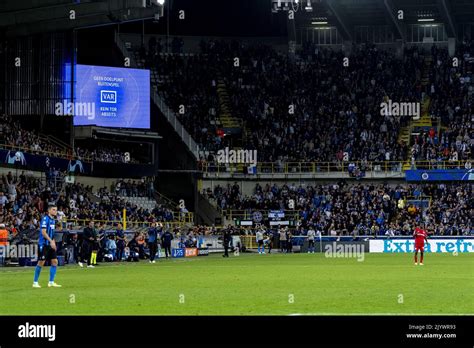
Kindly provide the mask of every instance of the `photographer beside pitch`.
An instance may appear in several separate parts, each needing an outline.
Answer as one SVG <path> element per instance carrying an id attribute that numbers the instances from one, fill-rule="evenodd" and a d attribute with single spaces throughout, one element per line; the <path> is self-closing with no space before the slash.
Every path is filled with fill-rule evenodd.
<path id="1" fill-rule="evenodd" d="M 38 264 L 35 269 L 33 288 L 41 288 L 38 282 L 40 274 L 46 260 L 50 260 L 51 264 L 50 271 L 50 275 L 48 287 L 62 287 L 54 282 L 56 274 L 58 262 L 57 257 L 57 247 L 54 238 L 56 220 L 55 222 L 55 217 L 57 214 L 57 208 L 55 204 L 50 204 L 48 207 L 48 213 L 42 218 L 40 228 L 40 234 L 38 242 L 39 256 Z"/>

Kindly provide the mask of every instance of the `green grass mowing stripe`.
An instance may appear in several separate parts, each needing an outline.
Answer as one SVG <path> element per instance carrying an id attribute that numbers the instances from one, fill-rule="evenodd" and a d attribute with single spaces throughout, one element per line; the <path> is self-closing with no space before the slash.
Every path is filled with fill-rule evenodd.
<path id="1" fill-rule="evenodd" d="M 0 314 L 112 315 L 116 314 L 141 315 L 278 315 L 323 313 L 330 314 L 392 313 L 397 314 L 457 314 L 474 313 L 474 303 L 471 295 L 474 291 L 474 279 L 473 274 L 474 258 L 469 254 L 426 254 L 425 266 L 414 266 L 411 254 L 366 254 L 363 262 L 348 258 L 325 258 L 323 254 L 265 255 L 243 254 L 225 260 L 219 255 L 186 259 L 159 260 L 156 265 L 147 262 L 118 264 L 105 264 L 93 269 L 82 269 L 77 266 L 59 267 L 57 281 L 64 286 L 60 289 L 48 289 L 46 285 L 49 274 L 48 267 L 43 270 L 40 280 L 44 287 L 40 289 L 31 289 L 33 268 L 0 271 Z"/>

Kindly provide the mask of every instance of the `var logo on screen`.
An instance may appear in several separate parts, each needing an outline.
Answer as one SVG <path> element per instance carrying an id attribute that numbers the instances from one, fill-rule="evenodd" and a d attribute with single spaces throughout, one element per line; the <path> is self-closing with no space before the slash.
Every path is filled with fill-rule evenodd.
<path id="1" fill-rule="evenodd" d="M 115 91 L 100 90 L 101 96 L 101 103 L 117 103 L 117 92 Z"/>

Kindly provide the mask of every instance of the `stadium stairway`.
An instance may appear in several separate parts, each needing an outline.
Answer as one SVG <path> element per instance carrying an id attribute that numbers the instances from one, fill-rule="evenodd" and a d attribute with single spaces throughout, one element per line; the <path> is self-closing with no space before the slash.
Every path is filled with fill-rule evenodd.
<path id="1" fill-rule="evenodd" d="M 415 120 L 411 119 L 409 123 L 404 127 L 400 131 L 398 140 L 405 143 L 409 146 L 411 146 L 411 137 L 414 129 L 425 127 L 431 128 L 433 125 L 432 120 L 429 114 L 430 98 L 426 97 L 424 101 L 422 102 L 420 118 Z M 411 167 L 410 158 L 407 158 L 403 165 L 402 170 L 409 170 Z"/>
<path id="2" fill-rule="evenodd" d="M 222 225 L 225 219 L 223 214 L 217 206 L 217 204 L 213 204 L 200 193 L 199 192 L 198 198 L 198 202 L 197 209 L 198 223 L 203 223 L 209 225 Z"/>
<path id="3" fill-rule="evenodd" d="M 243 173 L 244 169 L 244 163 L 236 163 L 235 166 L 238 173 Z M 234 150 L 238 151 L 243 149 L 240 147 L 235 147 Z"/>
<path id="4" fill-rule="evenodd" d="M 158 86 L 161 78 L 168 78 L 165 76 L 160 76 L 155 69 L 150 69 L 150 76 L 152 85 L 151 96 L 154 103 L 158 108 L 167 120 L 168 124 L 170 125 L 186 146 L 192 155 L 194 160 L 198 160 L 198 146 L 193 138 L 183 126 L 177 117 L 175 112 L 174 112 L 168 107 L 159 94 Z M 115 39 L 116 45 L 124 58 L 126 57 L 130 59 L 131 67 L 140 68 L 145 68 L 145 59 L 140 58 L 140 55 L 138 51 L 134 51 L 129 43 L 124 43 L 117 32 L 115 34 Z M 168 53 L 161 53 L 166 56 Z M 184 56 L 188 54 L 180 54 Z"/>
<path id="5" fill-rule="evenodd" d="M 224 80 L 220 74 L 218 74 L 217 83 L 217 93 L 219 100 L 220 111 L 219 116 L 219 122 L 223 129 L 227 132 L 234 132 L 239 133 L 241 130 L 241 119 L 237 118 L 232 115 L 231 110 L 229 96 Z"/>
<path id="6" fill-rule="evenodd" d="M 421 82 L 422 82 L 422 86 L 427 86 L 429 82 L 429 74 L 430 72 L 433 59 L 431 55 L 426 55 L 424 58 L 423 72 L 421 73 L 423 74 Z"/>
<path id="7" fill-rule="evenodd" d="M 431 206 L 432 198 L 431 196 L 421 196 L 417 197 L 408 197 L 407 202 L 407 206 L 412 205 L 416 206 L 419 209 L 425 210 L 429 208 Z"/>
<path id="8" fill-rule="evenodd" d="M 65 150 L 65 151 L 69 151 L 68 150 L 72 152 L 72 148 L 70 144 L 68 144 L 57 138 L 51 135 L 39 134 L 40 139 L 44 140 L 43 141 L 51 143 L 57 146 L 58 147 L 66 149 Z"/>

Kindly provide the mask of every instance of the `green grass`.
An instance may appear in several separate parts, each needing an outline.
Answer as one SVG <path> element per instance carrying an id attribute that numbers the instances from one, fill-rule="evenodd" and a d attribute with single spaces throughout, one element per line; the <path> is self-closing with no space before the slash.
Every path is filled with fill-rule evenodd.
<path id="1" fill-rule="evenodd" d="M 82 269 L 77 266 L 59 267 L 56 280 L 63 288 L 46 288 L 50 267 L 44 268 L 40 279 L 41 289 L 31 288 L 34 268 L 0 268 L 0 315 L 255 315 L 328 314 L 474 314 L 474 256 L 467 254 L 427 254 L 424 266 L 413 266 L 411 254 L 366 254 L 363 262 L 348 258 L 325 258 L 323 254 L 264 255 L 252 254 L 243 254 L 225 260 L 219 255 L 186 259 L 160 260 L 155 265 L 143 261 L 139 263 L 104 264 L 94 269 Z M 184 303 L 180 303 L 180 295 L 184 295 Z M 402 295 L 404 303 L 398 303 Z M 291 294 L 295 301 L 290 304 Z M 70 302 L 73 295 L 76 303 Z"/>

